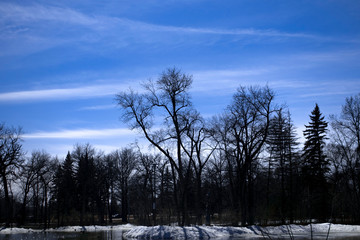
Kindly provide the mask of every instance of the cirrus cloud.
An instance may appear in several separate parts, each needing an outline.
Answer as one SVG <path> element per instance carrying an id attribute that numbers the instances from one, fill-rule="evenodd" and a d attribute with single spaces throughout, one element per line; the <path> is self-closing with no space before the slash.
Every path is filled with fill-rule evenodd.
<path id="1" fill-rule="evenodd" d="M 134 135 L 136 134 L 132 131 L 128 129 L 124 128 L 109 128 L 107 129 L 84 129 L 68 130 L 64 130 L 48 132 L 36 132 L 22 135 L 24 139 L 97 139 L 114 137 Z"/>

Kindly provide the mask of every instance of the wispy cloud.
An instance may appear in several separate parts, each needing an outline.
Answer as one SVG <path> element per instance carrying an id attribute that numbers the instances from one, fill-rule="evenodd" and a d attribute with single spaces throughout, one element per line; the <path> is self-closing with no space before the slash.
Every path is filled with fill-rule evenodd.
<path id="1" fill-rule="evenodd" d="M 223 77 L 232 77 L 247 76 L 258 75 L 263 74 L 272 70 L 274 68 L 262 68 L 242 69 L 223 69 L 217 70 L 199 71 L 194 73 L 193 75 L 198 78 L 218 77 L 220 76 Z"/>
<path id="2" fill-rule="evenodd" d="M 115 137 L 120 137 L 134 135 L 136 134 L 132 131 L 128 129 L 122 128 L 113 128 L 111 129 L 85 129 L 69 130 L 65 130 L 49 132 L 38 132 L 26 134 L 22 135 L 24 139 L 97 139 Z"/>
<path id="3" fill-rule="evenodd" d="M 166 42 L 170 44 L 175 41 L 169 41 L 169 36 L 178 39 L 179 34 L 194 35 L 206 35 L 248 37 L 254 37 L 264 39 L 276 39 L 301 38 L 323 40 L 327 40 L 323 37 L 311 34 L 298 32 L 285 32 L 274 29 L 256 29 L 252 28 L 234 29 L 227 29 L 208 27 L 176 26 L 156 24 L 124 18 L 100 15 L 89 15 L 74 9 L 42 5 L 37 4 L 33 5 L 21 5 L 10 3 L 0 3 L 0 41 L 5 41 L 5 45 L 9 45 L 13 44 L 11 39 L 17 39 L 16 46 L 24 48 L 28 45 L 33 47 L 23 52 L 41 50 L 47 47 L 49 48 L 71 42 L 84 42 L 91 43 L 98 42 L 116 47 L 128 46 L 128 44 L 134 44 L 134 39 L 138 42 Z M 11 54 L 9 50 L 3 49 L 7 51 L 0 55 Z M 11 51 L 19 52 L 16 47 L 12 47 Z M 205 36 L 204 41 L 209 41 Z M 101 50 L 101 45 L 96 48 Z M 100 41 L 104 39 L 105 37 L 107 41 Z M 186 41 L 191 41 L 187 37 Z M 47 38 L 47 44 L 44 44 Z"/>
<path id="4" fill-rule="evenodd" d="M 97 26 L 100 22 L 94 17 L 90 17 L 77 11 L 68 8 L 64 8 L 48 6 L 39 5 L 39 4 L 27 6 L 8 3 L 0 3 L 1 20 L 10 20 L 16 23 L 28 23 L 34 21 L 52 21 L 61 22 L 79 25 L 90 26 Z"/>
<path id="5" fill-rule="evenodd" d="M 293 56 L 289 56 L 289 58 L 295 59 L 293 60 L 310 62 L 311 64 L 316 63 L 338 62 L 342 62 L 345 60 L 349 61 L 354 58 L 355 62 L 359 57 L 360 55 L 360 51 L 359 47 L 351 50 L 339 50 L 323 52 L 309 52 Z"/>
<path id="6" fill-rule="evenodd" d="M 331 96 L 340 95 L 344 95 L 348 96 L 348 95 L 352 94 L 353 91 L 345 91 L 341 90 L 339 91 L 322 91 L 316 92 L 305 94 L 301 94 L 300 97 L 305 98 L 312 97 L 316 97 Z"/>
<path id="7" fill-rule="evenodd" d="M 318 38 L 318 36 L 302 33 L 291 33 L 283 32 L 272 29 L 263 29 L 265 30 L 259 29 L 250 28 L 240 29 L 230 29 L 210 28 L 206 28 L 184 27 L 174 26 L 154 24 L 138 21 L 131 20 L 122 18 L 113 18 L 114 23 L 117 22 L 139 30 L 149 31 L 166 32 L 182 33 L 191 34 L 199 34 L 222 35 L 229 35 L 246 36 L 269 37 L 277 37 L 300 38 Z"/>
<path id="8" fill-rule="evenodd" d="M 240 69 L 226 69 L 210 70 L 198 71 L 194 72 L 193 76 L 194 80 L 192 91 L 197 92 L 205 92 L 211 94 L 228 94 L 235 91 L 237 87 L 241 84 L 245 85 L 248 83 L 256 84 L 250 80 L 254 77 L 260 76 L 266 73 L 273 71 L 274 69 L 272 66 L 267 68 L 262 68 Z M 260 82 L 263 83 L 263 81 Z"/>
<path id="9" fill-rule="evenodd" d="M 105 85 L 96 85 L 80 87 L 72 88 L 67 88 L 47 89 L 41 90 L 23 91 L 0 93 L 0 102 L 20 102 L 27 101 L 50 100 L 59 100 L 74 99 L 85 98 L 100 97 L 105 96 L 114 95 L 118 92 L 129 87 L 124 84 L 116 84 L 118 85 L 110 84 Z"/>
<path id="10" fill-rule="evenodd" d="M 111 104 L 107 105 L 103 105 L 89 106 L 80 108 L 79 110 L 104 110 L 111 109 L 115 108 L 115 105 L 113 104 L 109 105 Z"/>
<path id="11" fill-rule="evenodd" d="M 80 25 L 99 30 L 109 29 L 120 26 L 125 26 L 133 29 L 147 31 L 171 32 L 182 33 L 208 34 L 225 35 L 243 35 L 254 36 L 277 37 L 313 38 L 318 36 L 302 33 L 293 33 L 283 32 L 272 29 L 263 29 L 265 30 L 251 28 L 243 29 L 230 29 L 208 28 L 181 27 L 147 23 L 145 22 L 132 20 L 125 18 L 101 16 L 95 15 L 91 16 L 75 10 L 73 9 L 40 5 L 35 5 L 25 6 L 7 3 L 0 3 L 0 12 L 2 16 L 1 19 L 19 23 L 25 23 L 41 21 L 47 21 L 60 22 L 75 25 Z"/>
<path id="12" fill-rule="evenodd" d="M 353 83 L 350 81 L 344 81 L 337 84 L 332 83 L 328 83 L 328 87 L 318 86 L 313 86 L 313 90 L 309 92 L 301 94 L 299 94 L 299 97 L 304 98 L 314 97 L 318 98 L 323 97 L 328 97 L 343 96 L 345 97 L 350 96 L 357 93 L 360 89 L 360 84 L 358 83 Z"/>
<path id="13" fill-rule="evenodd" d="M 283 73 L 284 71 L 288 71 L 292 68 L 287 67 L 269 65 L 269 66 L 258 67 L 246 69 L 241 69 L 237 68 L 199 71 L 193 74 L 194 81 L 192 91 L 197 92 L 205 93 L 213 95 L 226 95 L 234 93 L 239 86 L 260 85 L 268 85 L 273 88 L 278 89 L 291 88 L 289 89 L 309 87 L 311 84 L 305 82 L 297 79 L 281 79 L 279 73 Z M 296 69 L 296 65 L 291 67 Z"/>

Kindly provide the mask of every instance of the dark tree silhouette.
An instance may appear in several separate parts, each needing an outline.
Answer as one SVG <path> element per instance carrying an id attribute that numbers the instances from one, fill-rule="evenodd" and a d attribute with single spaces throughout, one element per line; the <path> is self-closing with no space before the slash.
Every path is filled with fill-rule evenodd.
<path id="1" fill-rule="evenodd" d="M 225 155 L 228 160 L 229 176 L 233 191 L 233 196 L 239 196 L 239 199 L 234 199 L 234 201 L 240 200 L 240 212 L 242 225 L 254 224 L 255 213 L 254 184 L 254 177 L 256 174 L 256 167 L 259 155 L 263 151 L 263 147 L 267 139 L 271 116 L 276 109 L 273 102 L 274 96 L 274 92 L 267 86 L 265 87 L 240 87 L 234 95 L 232 104 L 228 106 L 226 116 L 223 118 L 225 127 L 221 128 L 219 136 L 224 139 L 225 143 L 224 148 L 226 148 Z M 234 172 L 237 175 L 233 176 Z"/>
<path id="2" fill-rule="evenodd" d="M 75 170 L 74 166 L 74 162 L 71 156 L 70 152 L 68 152 L 66 157 L 63 163 L 59 165 L 55 176 L 55 191 L 57 203 L 57 211 L 58 225 L 63 225 L 70 222 L 71 217 L 71 212 L 75 210 L 77 201 L 76 191 Z"/>
<path id="3" fill-rule="evenodd" d="M 280 184 L 280 217 L 283 225 L 288 218 L 292 224 L 293 221 L 293 215 L 294 209 L 293 204 L 295 200 L 294 195 L 294 175 L 296 171 L 296 165 L 295 156 L 297 155 L 296 150 L 297 144 L 298 146 L 293 124 L 292 124 L 289 111 L 284 113 L 284 109 L 279 109 L 271 120 L 269 131 L 269 136 L 267 141 L 269 156 L 269 164 L 268 168 L 270 172 L 272 164 L 277 174 L 274 176 L 278 176 Z M 269 181 L 271 176 L 268 172 L 268 178 L 267 191 L 270 192 L 270 185 Z M 267 206 L 269 203 L 269 199 L 268 192 L 267 197 Z"/>
<path id="4" fill-rule="evenodd" d="M 93 186 L 96 186 L 95 181 L 95 164 L 96 150 L 89 144 L 81 145 L 77 144 L 71 154 L 71 158 L 77 163 L 76 170 L 76 183 L 77 191 L 79 196 L 80 208 L 80 225 L 83 225 L 91 219 L 93 223 L 94 218 L 90 219 L 86 218 L 87 212 L 93 212 L 94 191 L 96 191 Z"/>
<path id="5" fill-rule="evenodd" d="M 303 165 L 302 169 L 304 177 L 305 185 L 307 186 L 309 214 L 310 219 L 315 217 L 325 221 L 328 214 L 328 189 L 326 175 L 329 170 L 329 163 L 324 152 L 325 141 L 328 123 L 324 119 L 317 104 L 312 112 L 311 112 L 309 125 L 305 125 L 306 129 L 304 131 L 305 142 L 303 152 Z"/>
<path id="6" fill-rule="evenodd" d="M 173 176 L 174 190 L 174 197 L 178 215 L 178 221 L 180 225 L 184 225 L 187 219 L 187 199 L 189 179 L 189 175 L 191 167 L 191 162 L 184 155 L 185 142 L 186 134 L 192 121 L 196 115 L 193 110 L 191 100 L 188 92 L 192 83 L 192 77 L 183 73 L 175 68 L 164 71 L 156 82 L 150 81 L 144 85 L 146 93 L 141 95 L 132 91 L 119 93 L 116 98 L 118 105 L 123 109 L 123 118 L 126 122 L 130 122 L 132 128 L 141 130 L 147 140 L 166 157 L 170 164 Z M 159 130 L 154 130 L 153 115 L 163 116 L 163 122 Z"/>
<path id="7" fill-rule="evenodd" d="M 332 130 L 329 143 L 325 144 L 327 137 L 327 123 L 316 103 L 304 132 L 305 142 L 302 151 L 297 149 L 297 139 L 289 112 L 278 108 L 274 103 L 274 92 L 268 87 L 240 87 L 234 95 L 231 103 L 223 114 L 215 117 L 210 122 L 205 119 L 193 108 L 189 92 L 193 78 L 174 68 L 163 72 L 158 80 L 143 84 L 144 90 L 141 94 L 130 91 L 117 94 L 117 102 L 123 111 L 123 119 L 130 124 L 131 128 L 139 130 L 152 147 L 155 153 L 142 152 L 140 147 L 135 151 L 131 148 L 123 148 L 106 155 L 89 144 L 77 144 L 62 162 L 43 151 L 34 151 L 29 157 L 22 159 L 21 130 L 0 125 L 0 219 L 8 227 L 15 219 L 18 225 L 33 224 L 46 228 L 57 221 L 58 225 L 74 225 L 118 223 L 120 216 L 123 222 L 148 225 L 169 224 L 178 221 L 178 225 L 201 224 L 206 218 L 206 223 L 214 223 L 240 225 L 259 224 L 283 223 L 313 219 L 324 221 L 329 219 L 345 223 L 360 223 L 360 94 L 346 99 L 340 115 L 331 117 Z"/>
<path id="8" fill-rule="evenodd" d="M 114 151 L 111 155 L 115 161 L 117 165 L 118 177 L 118 186 L 121 198 L 121 216 L 123 224 L 128 222 L 129 201 L 128 203 L 129 184 L 130 178 L 137 164 L 135 153 L 129 148 L 125 148 L 123 149 Z"/>
<path id="9" fill-rule="evenodd" d="M 18 225 L 20 226 L 24 224 L 26 219 L 26 212 L 27 214 L 26 208 L 29 201 L 28 197 L 30 193 L 30 191 L 36 179 L 36 164 L 34 156 L 32 153 L 32 157 L 28 158 L 24 164 L 20 167 L 19 175 L 20 179 L 20 187 L 23 195 L 22 198 L 22 203 L 19 214 L 18 221 Z"/>
<path id="10" fill-rule="evenodd" d="M 18 129 L 6 127 L 5 124 L 0 124 L 0 175 L 3 185 L 5 201 L 5 215 L 6 221 L 5 226 L 9 228 L 12 218 L 12 210 L 11 201 L 9 193 L 9 177 L 14 174 L 16 169 L 18 169 L 23 161 L 22 157 L 24 153 L 23 153 L 22 149 L 21 140 L 21 128 Z"/>
<path id="11" fill-rule="evenodd" d="M 108 154 L 104 159 L 105 170 L 104 171 L 106 181 L 105 192 L 106 199 L 107 211 L 109 222 L 111 225 L 113 222 L 113 218 L 112 216 L 116 213 L 117 207 L 116 187 L 118 179 L 119 173 L 118 169 L 117 160 L 111 155 L 113 154 Z"/>
<path id="12" fill-rule="evenodd" d="M 187 136 L 189 139 L 186 144 L 188 145 L 184 149 L 192 165 L 195 176 L 196 187 L 195 200 L 196 224 L 202 225 L 202 219 L 205 202 L 203 198 L 202 184 L 203 176 L 203 172 L 206 165 L 213 153 L 217 146 L 210 147 L 210 134 L 206 127 L 205 122 L 197 113 L 194 117 L 189 120 L 194 121 L 188 126 L 190 126 L 187 131 Z"/>
<path id="13" fill-rule="evenodd" d="M 343 202 L 343 205 L 347 207 L 346 212 L 351 215 L 355 222 L 360 223 L 360 94 L 357 95 L 346 98 L 345 103 L 342 107 L 342 111 L 339 117 L 332 115 L 331 118 L 331 126 L 333 130 L 332 139 L 332 144 L 329 150 L 335 170 L 335 174 L 334 178 L 339 186 L 336 188 L 341 194 L 341 196 L 337 195 L 336 203 Z M 344 209 L 337 210 L 341 213 Z"/>

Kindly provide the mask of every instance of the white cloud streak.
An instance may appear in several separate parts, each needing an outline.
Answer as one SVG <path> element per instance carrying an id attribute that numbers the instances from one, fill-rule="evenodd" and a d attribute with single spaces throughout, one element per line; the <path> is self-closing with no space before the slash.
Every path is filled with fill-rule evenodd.
<path id="1" fill-rule="evenodd" d="M 320 38 L 318 36 L 302 33 L 294 33 L 282 32 L 272 29 L 265 29 L 265 30 L 249 28 L 245 29 L 228 29 L 206 28 L 183 27 L 154 24 L 117 17 L 97 16 L 89 16 L 73 9 L 47 6 L 40 5 L 24 6 L 6 3 L 0 3 L 0 13 L 2 22 L 11 22 L 22 25 L 25 24 L 30 24 L 33 22 L 54 22 L 87 27 L 97 31 L 112 31 L 119 27 L 126 27 L 132 30 L 137 31 L 164 32 L 168 32 L 192 34 L 232 35 L 241 36 L 274 37 L 297 38 Z M 15 31 L 19 31 L 17 27 Z"/>
<path id="2" fill-rule="evenodd" d="M 235 28 L 215 28 L 211 26 L 198 27 L 188 26 L 174 26 L 163 24 L 156 24 L 124 18 L 95 14 L 91 15 L 84 12 L 66 7 L 56 7 L 47 5 L 29 4 L 0 3 L 0 56 L 25 55 L 50 49 L 66 46 L 76 46 L 74 51 L 107 52 L 143 44 L 156 44 L 178 46 L 193 44 L 199 45 L 203 43 L 210 44 L 227 40 L 241 41 L 242 44 L 257 44 L 261 42 L 279 42 L 295 40 L 324 41 L 350 42 L 354 39 L 335 38 L 300 32 L 286 32 L 275 29 Z"/>
<path id="3" fill-rule="evenodd" d="M 258 68 L 256 69 L 222 69 L 218 70 L 198 71 L 193 74 L 193 87 L 191 91 L 199 93 L 199 92 L 214 95 L 225 95 L 234 92 L 240 85 L 240 83 L 245 84 L 245 78 L 248 79 L 252 77 L 259 76 L 267 72 L 272 71 L 269 69 Z"/>
<path id="4" fill-rule="evenodd" d="M 23 91 L 0 93 L 0 102 L 18 102 L 27 101 L 50 100 L 60 100 L 73 99 L 86 98 L 99 97 L 113 95 L 123 89 L 128 87 L 125 85 L 113 85 L 110 84 L 106 85 L 98 85 L 88 86 L 73 88 L 67 88 L 49 89 L 41 90 Z"/>
<path id="5" fill-rule="evenodd" d="M 229 69 L 202 71 L 195 72 L 193 75 L 194 80 L 193 87 L 191 91 L 196 92 L 200 92 L 209 94 L 214 95 L 226 95 L 235 92 L 237 88 L 241 85 L 245 86 L 252 85 L 268 85 L 271 87 L 282 89 L 285 88 L 301 88 L 309 86 L 306 82 L 297 80 L 279 80 L 278 73 L 289 69 L 284 67 L 276 66 L 269 66 L 267 67 L 263 67 L 247 69 Z M 269 75 L 274 75 L 270 78 Z"/>
<path id="6" fill-rule="evenodd" d="M 111 129 L 85 129 L 69 130 L 65 130 L 49 132 L 38 132 L 26 134 L 22 135 L 24 139 L 97 139 L 117 137 L 131 136 L 135 136 L 134 132 L 128 129 L 122 128 L 113 128 Z"/>
<path id="7" fill-rule="evenodd" d="M 115 106 L 113 104 L 111 105 L 103 105 L 89 106 L 80 108 L 79 110 L 101 110 L 114 109 Z"/>
<path id="8" fill-rule="evenodd" d="M 45 6 L 40 5 L 24 6 L 15 4 L 5 3 L 0 3 L 0 12 L 2 17 L 0 19 L 5 20 L 11 20 L 12 22 L 23 23 L 35 21 L 51 21 L 62 22 L 79 25 L 92 26 L 96 26 L 100 22 L 95 18 L 89 17 L 77 11 L 68 8 L 64 8 Z"/>

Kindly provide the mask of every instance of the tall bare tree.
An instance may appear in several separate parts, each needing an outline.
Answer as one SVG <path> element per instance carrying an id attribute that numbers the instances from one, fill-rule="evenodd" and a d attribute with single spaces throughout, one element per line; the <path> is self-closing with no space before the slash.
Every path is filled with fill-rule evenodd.
<path id="1" fill-rule="evenodd" d="M 255 169 L 259 154 L 260 154 L 267 139 L 271 116 L 276 109 L 273 102 L 274 97 L 274 93 L 268 86 L 264 87 L 240 87 L 234 95 L 232 104 L 228 107 L 227 111 L 230 130 L 231 146 L 231 158 L 235 160 L 235 169 L 237 175 L 240 197 L 241 221 L 243 225 L 250 224 L 254 224 L 255 211 L 254 198 L 254 183 Z"/>
<path id="2" fill-rule="evenodd" d="M 145 92 L 143 95 L 132 91 L 119 93 L 116 97 L 118 104 L 123 109 L 123 120 L 130 123 L 131 128 L 140 130 L 149 142 L 166 157 L 170 164 L 174 180 L 175 200 L 178 211 L 178 223 L 184 226 L 187 212 L 187 192 L 189 181 L 189 174 L 192 162 L 185 158 L 184 146 L 185 148 L 184 139 L 189 128 L 189 125 L 194 114 L 190 97 L 188 92 L 192 83 L 192 76 L 182 73 L 179 69 L 171 68 L 162 73 L 158 80 L 155 82 L 151 80 L 143 85 Z M 162 125 L 154 125 L 154 116 L 158 122 L 162 116 Z"/>
<path id="3" fill-rule="evenodd" d="M 223 179 L 226 179 L 228 183 L 229 193 L 228 193 L 231 205 L 231 209 L 236 213 L 233 219 L 233 224 L 238 224 L 239 202 L 239 179 L 236 173 L 238 169 L 236 165 L 234 150 L 236 150 L 234 144 L 236 140 L 233 135 L 233 124 L 231 120 L 231 116 L 226 112 L 218 116 L 213 117 L 211 124 L 211 133 L 212 141 L 216 144 L 213 146 L 217 152 L 217 158 L 212 159 L 212 164 L 217 171 L 218 172 L 212 173 L 220 177 L 219 181 L 222 185 Z M 220 194 L 218 198 L 222 200 L 222 196 Z M 218 188 L 222 191 L 222 186 Z"/>
<path id="4" fill-rule="evenodd" d="M 217 145 L 210 147 L 210 131 L 206 128 L 204 119 L 201 118 L 199 114 L 194 114 L 192 118 L 189 118 L 192 122 L 188 124 L 187 135 L 188 140 L 185 142 L 186 146 L 184 150 L 190 161 L 192 165 L 192 168 L 195 174 L 196 190 L 195 206 L 196 216 L 196 223 L 200 225 L 202 224 L 202 217 L 204 206 L 204 202 L 202 188 L 203 172 L 206 165 L 216 148 Z"/>
<path id="5" fill-rule="evenodd" d="M 26 160 L 25 164 L 21 166 L 19 174 L 20 178 L 20 186 L 22 194 L 23 194 L 22 199 L 22 203 L 19 214 L 20 214 L 18 221 L 18 225 L 23 225 L 26 219 L 26 207 L 29 201 L 29 194 L 33 183 L 35 182 L 36 178 L 35 164 L 35 160 L 32 156 Z"/>
<path id="6" fill-rule="evenodd" d="M 22 157 L 24 153 L 22 150 L 21 139 L 21 128 L 6 127 L 5 124 L 0 124 L 0 172 L 1 180 L 3 185 L 5 200 L 5 210 L 6 222 L 5 226 L 9 228 L 12 217 L 12 210 L 11 201 L 9 193 L 9 184 L 8 180 L 10 176 L 14 175 L 22 163 L 23 161 Z"/>
<path id="7" fill-rule="evenodd" d="M 337 159 L 333 159 L 337 162 L 337 167 L 341 168 L 342 175 L 346 184 L 346 189 L 350 189 L 347 194 L 350 195 L 350 201 L 347 202 L 352 204 L 351 205 L 350 211 L 353 215 L 354 220 L 359 223 L 360 219 L 360 147 L 360 94 L 346 98 L 345 103 L 342 107 L 342 111 L 340 116 L 331 115 L 331 126 L 333 131 L 332 138 L 333 143 L 332 156 L 335 154 Z"/>
<path id="8" fill-rule="evenodd" d="M 133 149 L 127 148 L 122 149 L 114 151 L 111 156 L 115 161 L 117 165 L 118 178 L 118 182 L 121 198 L 121 212 L 122 222 L 127 223 L 128 221 L 128 217 L 129 205 L 128 200 L 129 184 L 130 178 L 132 174 L 135 169 L 137 163 L 136 158 L 135 152 L 131 150 Z"/>

